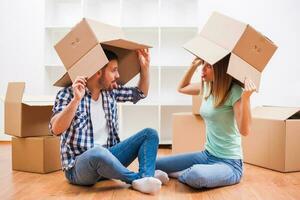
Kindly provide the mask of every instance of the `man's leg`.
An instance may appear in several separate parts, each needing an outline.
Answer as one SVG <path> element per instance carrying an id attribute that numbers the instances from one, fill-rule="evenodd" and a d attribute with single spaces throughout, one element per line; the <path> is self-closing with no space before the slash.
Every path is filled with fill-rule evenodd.
<path id="1" fill-rule="evenodd" d="M 157 154 L 159 139 L 156 130 L 148 128 L 144 129 L 120 143 L 108 149 L 123 165 L 127 167 L 133 162 L 136 157 L 138 157 L 139 165 L 139 173 L 140 177 L 150 177 L 154 176 L 155 166 L 155 162 Z"/>
<path id="2" fill-rule="evenodd" d="M 127 183 L 132 183 L 132 181 L 140 178 L 139 174 L 133 172 L 124 167 L 120 161 L 105 148 L 99 146 L 88 150 L 76 158 L 75 166 L 71 169 L 72 183 L 80 185 L 91 185 L 95 184 L 100 177 L 103 177 L 111 179 L 116 179 L 121 180 Z"/>

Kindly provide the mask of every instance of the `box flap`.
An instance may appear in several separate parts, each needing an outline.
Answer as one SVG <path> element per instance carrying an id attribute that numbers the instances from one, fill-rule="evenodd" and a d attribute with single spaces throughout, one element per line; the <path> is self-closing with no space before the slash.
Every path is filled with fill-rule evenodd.
<path id="1" fill-rule="evenodd" d="M 256 85 L 257 91 L 259 90 L 261 75 L 262 74 L 246 62 L 234 54 L 232 53 L 230 56 L 227 73 L 233 77 L 240 82 L 241 85 L 244 85 L 244 81 L 246 77 L 250 78 L 254 83 Z"/>
<path id="2" fill-rule="evenodd" d="M 136 50 L 141 49 L 150 48 L 152 47 L 147 45 L 136 43 L 136 42 L 123 39 L 115 39 L 117 40 L 112 40 L 104 42 L 101 42 L 101 44 L 103 44 L 107 45 L 121 48 L 131 50 Z"/>
<path id="3" fill-rule="evenodd" d="M 55 96 L 30 96 L 24 95 L 23 98 L 23 104 L 30 106 L 53 106 L 55 98 Z"/>
<path id="4" fill-rule="evenodd" d="M 68 69 L 72 67 L 82 56 L 96 45 L 99 43 L 95 37 L 93 32 L 89 25 L 85 19 L 81 21 L 74 27 L 72 29 L 66 36 L 55 45 L 55 49 L 57 52 L 66 69 Z"/>
<path id="5" fill-rule="evenodd" d="M 233 52 L 244 60 L 255 68 L 261 73 L 273 55 L 277 48 L 277 46 L 270 40 L 250 26 L 248 25 L 246 29 L 235 47 L 233 51 Z"/>
<path id="6" fill-rule="evenodd" d="M 76 63 L 68 70 L 68 73 L 72 82 L 75 81 L 76 77 L 79 76 L 85 76 L 89 78 L 92 76 L 109 62 L 100 44 L 98 44 L 86 54 Z"/>
<path id="7" fill-rule="evenodd" d="M 5 99 L 5 103 L 11 102 L 12 103 L 17 103 L 21 104 L 22 102 L 23 95 L 25 88 L 25 82 L 9 82 L 7 88 L 7 90 Z"/>
<path id="8" fill-rule="evenodd" d="M 60 79 L 56 81 L 53 85 L 59 87 L 67 87 L 71 85 L 72 83 L 72 82 L 68 73 L 66 72 Z"/>
<path id="9" fill-rule="evenodd" d="M 82 19 L 85 20 L 88 24 L 93 32 L 95 38 L 97 38 L 98 42 L 98 43 L 106 41 L 113 40 L 117 39 L 124 38 L 124 34 L 121 28 L 119 27 L 114 26 L 110 25 L 100 22 L 90 19 L 86 18 Z"/>
<path id="10" fill-rule="evenodd" d="M 252 110 L 252 116 L 256 118 L 270 119 L 279 120 L 285 120 L 300 110 L 300 108 L 294 107 L 285 107 L 267 106 L 263 106 L 261 107 L 257 107 Z"/>
<path id="11" fill-rule="evenodd" d="M 207 62 L 212 65 L 214 64 L 223 58 L 230 53 L 230 51 L 208 40 L 200 35 L 198 35 L 192 39 L 186 43 L 185 43 L 183 47 L 191 53 Z"/>
<path id="12" fill-rule="evenodd" d="M 235 46 L 245 30 L 247 26 L 247 24 L 241 22 L 224 15 L 217 12 L 213 12 L 213 14 L 212 14 L 203 28 L 200 33 L 203 37 L 228 50 L 231 51 Z"/>
<path id="13" fill-rule="evenodd" d="M 17 134 L 15 135 L 20 135 L 21 131 L 21 126 L 22 106 L 22 98 L 24 91 L 25 87 L 25 83 L 23 82 L 9 82 L 8 85 L 5 100 L 5 109 L 4 113 L 5 117 L 4 123 L 5 129 L 5 133 L 10 135 Z"/>
<path id="14" fill-rule="evenodd" d="M 115 53 L 118 57 L 118 69 L 120 76 L 118 80 L 117 79 L 117 83 L 123 85 L 125 84 L 134 77 L 140 72 L 140 65 L 138 57 L 136 52 L 131 50 L 121 48 L 104 44 L 102 44 L 103 49 L 106 49 L 111 51 Z"/>

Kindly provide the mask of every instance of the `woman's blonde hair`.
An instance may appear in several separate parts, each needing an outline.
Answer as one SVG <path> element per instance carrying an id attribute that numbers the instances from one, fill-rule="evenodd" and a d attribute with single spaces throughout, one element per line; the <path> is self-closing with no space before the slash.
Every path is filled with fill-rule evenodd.
<path id="1" fill-rule="evenodd" d="M 232 85 L 233 80 L 231 76 L 226 73 L 227 71 L 230 55 L 228 55 L 216 63 L 212 66 L 214 74 L 214 78 L 212 82 L 210 82 L 202 84 L 202 96 L 203 94 L 206 101 L 211 94 L 213 98 L 213 103 L 215 108 L 223 105 L 227 99 Z M 204 87 L 206 87 L 206 91 L 204 95 L 203 93 L 204 91 Z"/>

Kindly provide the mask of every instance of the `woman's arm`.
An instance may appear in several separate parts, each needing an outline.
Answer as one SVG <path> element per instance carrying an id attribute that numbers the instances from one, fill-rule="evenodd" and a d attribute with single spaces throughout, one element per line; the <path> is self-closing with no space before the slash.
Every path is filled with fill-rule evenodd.
<path id="1" fill-rule="evenodd" d="M 246 79 L 245 82 L 245 87 L 240 99 L 235 103 L 233 107 L 234 111 L 235 118 L 237 122 L 238 127 L 240 132 L 243 136 L 248 136 L 246 135 L 250 134 L 251 130 L 250 130 L 252 118 L 251 114 L 250 97 L 255 90 L 256 92 L 256 87 L 254 83 L 249 79 Z"/>
<path id="2" fill-rule="evenodd" d="M 192 95 L 198 95 L 200 92 L 201 87 L 201 83 L 191 83 L 191 80 L 195 71 L 196 71 L 197 67 L 203 63 L 203 59 L 202 61 L 200 58 L 195 58 L 187 72 L 184 76 L 180 83 L 178 87 L 178 92 L 185 94 Z"/>

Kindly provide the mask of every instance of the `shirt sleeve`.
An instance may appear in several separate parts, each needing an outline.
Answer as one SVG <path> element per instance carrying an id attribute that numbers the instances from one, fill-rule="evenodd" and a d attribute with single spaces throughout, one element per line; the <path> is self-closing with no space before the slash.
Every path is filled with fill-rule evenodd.
<path id="1" fill-rule="evenodd" d="M 73 94 L 71 88 L 65 88 L 61 90 L 60 90 L 56 96 L 55 102 L 53 107 L 52 110 L 52 117 L 63 110 L 70 102 L 72 100 L 73 96 Z M 49 126 L 49 128 L 52 134 L 53 134 L 52 129 L 52 125 L 50 121 Z"/>
<path id="2" fill-rule="evenodd" d="M 233 106 L 241 97 L 241 95 L 243 91 L 242 87 L 236 84 L 235 83 L 232 87 L 230 97 L 230 105 Z"/>
<path id="3" fill-rule="evenodd" d="M 134 104 L 138 102 L 141 99 L 145 98 L 145 96 L 141 90 L 137 87 L 127 87 L 120 85 L 115 90 L 114 88 L 113 93 L 117 102 L 127 102 L 125 101 L 133 102 Z"/>

